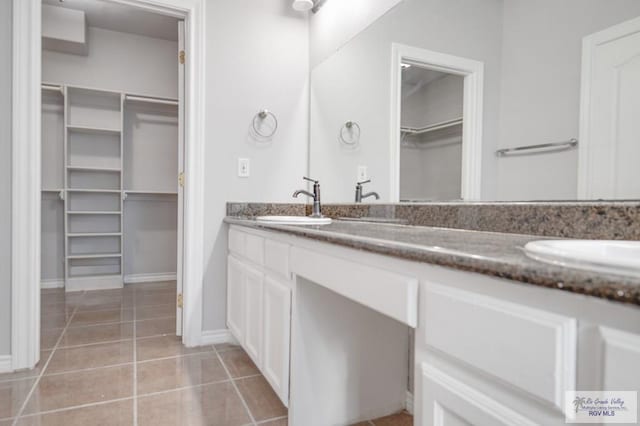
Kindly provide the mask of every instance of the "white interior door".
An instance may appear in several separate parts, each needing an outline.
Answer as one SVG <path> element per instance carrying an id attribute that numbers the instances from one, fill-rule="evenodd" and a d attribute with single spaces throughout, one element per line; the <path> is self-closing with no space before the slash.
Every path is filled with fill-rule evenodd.
<path id="1" fill-rule="evenodd" d="M 184 189 L 184 124 L 185 106 L 184 108 L 185 88 L 185 32 L 184 21 L 179 21 L 178 26 L 178 132 L 178 204 L 177 202 L 178 212 L 177 237 L 178 238 L 177 281 L 177 286 L 178 302 L 176 305 L 176 336 L 182 336 L 183 325 L 183 309 L 182 304 L 183 284 L 182 280 L 183 276 L 183 253 L 184 249 L 183 238 Z"/>
<path id="2" fill-rule="evenodd" d="M 640 74 L 640 17 L 585 37 L 583 42 L 582 87 L 578 191 L 578 197 L 582 199 L 636 199 L 640 197 L 640 180 L 637 173 L 640 156 Z"/>

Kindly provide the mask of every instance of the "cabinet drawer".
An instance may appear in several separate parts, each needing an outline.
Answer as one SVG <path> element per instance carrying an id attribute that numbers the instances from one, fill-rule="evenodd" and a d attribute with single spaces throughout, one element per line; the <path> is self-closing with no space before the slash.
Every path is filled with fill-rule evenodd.
<path id="1" fill-rule="evenodd" d="M 575 319 L 434 283 L 426 283 L 424 295 L 424 337 L 426 344 L 469 365 L 485 372 L 561 409 L 564 391 L 574 389 L 576 380 L 576 323 Z"/>
<path id="2" fill-rule="evenodd" d="M 273 272 L 281 275 L 283 277 L 289 279 L 289 246 L 286 244 L 267 239 L 264 242 L 264 266 Z"/>
<path id="3" fill-rule="evenodd" d="M 345 297 L 412 327 L 416 327 L 417 323 L 418 293 L 418 281 L 415 277 L 402 275 L 368 265 L 296 247 L 291 250 L 292 272 Z"/>

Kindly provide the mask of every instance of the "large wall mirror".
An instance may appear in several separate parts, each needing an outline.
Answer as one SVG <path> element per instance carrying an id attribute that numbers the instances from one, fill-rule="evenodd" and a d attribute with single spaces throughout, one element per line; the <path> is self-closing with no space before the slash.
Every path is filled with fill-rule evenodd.
<path id="1" fill-rule="evenodd" d="M 363 192 L 375 191 L 383 202 L 584 200 L 605 199 L 640 199 L 640 0 L 385 0 L 361 2 L 352 17 L 343 13 L 338 21 L 334 17 L 339 0 L 328 0 L 311 19 L 312 69 L 311 74 L 310 175 L 322 182 L 324 202 L 353 202 L 357 182 L 371 180 Z M 331 18 L 333 29 L 322 29 Z M 332 37 L 321 37 L 323 30 Z"/>

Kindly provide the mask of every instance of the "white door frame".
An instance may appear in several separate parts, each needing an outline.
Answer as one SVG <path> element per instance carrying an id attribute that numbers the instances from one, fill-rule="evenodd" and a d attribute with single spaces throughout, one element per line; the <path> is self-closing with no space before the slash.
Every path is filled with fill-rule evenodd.
<path id="1" fill-rule="evenodd" d="M 594 50 L 599 46 L 636 32 L 640 26 L 640 18 L 635 18 L 584 37 L 582 43 L 581 86 L 579 135 L 578 166 L 577 199 L 585 200 L 594 198 L 592 192 L 592 183 L 589 177 L 591 169 L 591 133 L 590 129 L 591 99 L 591 85 Z"/>
<path id="2" fill-rule="evenodd" d="M 11 281 L 12 285 L 11 314 L 11 366 L 14 370 L 34 367 L 39 359 L 40 316 L 41 168 L 41 0 L 13 0 L 12 160 L 12 237 Z M 203 260 L 204 196 L 204 128 L 205 0 L 108 0 L 185 19 L 186 28 L 187 66 L 185 78 L 185 168 L 184 211 L 183 342 L 187 346 L 197 346 L 201 343 L 202 329 L 202 305 L 204 266 Z"/>
<path id="3" fill-rule="evenodd" d="M 457 75 L 464 76 L 463 124 L 462 167 L 461 192 L 462 199 L 466 201 L 481 200 L 482 138 L 483 130 L 483 103 L 484 63 L 479 61 L 400 44 L 392 43 L 391 76 L 391 100 L 390 104 L 391 116 L 390 139 L 390 186 L 391 202 L 399 202 L 400 175 L 401 111 L 402 77 L 401 65 L 403 61 L 409 61 L 422 67 Z"/>

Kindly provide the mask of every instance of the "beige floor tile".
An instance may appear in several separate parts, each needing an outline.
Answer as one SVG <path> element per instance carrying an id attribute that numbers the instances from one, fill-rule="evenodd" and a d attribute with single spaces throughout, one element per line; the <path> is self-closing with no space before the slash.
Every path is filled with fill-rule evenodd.
<path id="1" fill-rule="evenodd" d="M 74 316 L 69 326 L 69 327 L 73 327 L 99 324 L 106 323 L 124 322 L 133 320 L 133 309 L 117 309 L 115 310 L 97 310 L 81 312 L 77 312 Z"/>
<path id="2" fill-rule="evenodd" d="M 116 324 L 112 324 L 88 326 L 72 328 L 67 329 L 61 340 L 60 347 L 74 346 L 81 345 L 131 339 L 133 338 L 133 323 L 120 323 Z"/>
<path id="3" fill-rule="evenodd" d="M 83 312 L 93 310 L 112 310 L 132 308 L 133 306 L 133 292 L 123 292 L 119 290 L 115 292 L 108 290 L 107 291 L 93 292 L 87 292 L 87 293 L 78 304 L 78 311 Z"/>
<path id="4" fill-rule="evenodd" d="M 229 379 L 222 365 L 218 359 L 216 354 L 212 352 L 207 353 L 192 355 L 169 359 L 138 363 L 137 368 L 137 387 L 139 395 L 143 394 L 220 381 Z"/>
<path id="5" fill-rule="evenodd" d="M 413 416 L 405 412 L 401 412 L 395 414 L 377 419 L 372 420 L 375 426 L 413 426 Z"/>
<path id="6" fill-rule="evenodd" d="M 179 337 L 173 336 L 158 336 L 160 337 L 143 338 L 137 340 L 137 360 L 141 361 L 169 357 L 199 353 L 212 351 L 212 348 L 207 346 L 195 348 L 186 348 L 182 343 Z"/>
<path id="7" fill-rule="evenodd" d="M 260 426 L 288 426 L 288 420 L 285 416 L 285 418 L 276 419 L 274 420 L 270 420 L 260 423 Z"/>
<path id="8" fill-rule="evenodd" d="M 214 346 L 215 348 L 219 353 L 231 350 L 236 350 L 241 348 L 238 344 L 228 343 L 224 343 L 220 344 L 215 344 Z"/>
<path id="9" fill-rule="evenodd" d="M 63 312 L 58 312 L 45 314 L 41 314 L 41 330 L 45 330 L 55 328 L 64 328 L 66 325 L 71 315 L 66 312 L 62 311 Z"/>
<path id="10" fill-rule="evenodd" d="M 249 408 L 255 420 L 259 421 L 287 415 L 287 410 L 266 380 L 261 376 L 236 380 L 235 382 L 238 388 Z"/>
<path id="11" fill-rule="evenodd" d="M 133 284 L 125 287 L 125 288 L 129 287 L 138 292 L 149 290 L 167 290 L 165 291 L 174 290 L 174 292 L 177 288 L 177 284 L 176 281 L 163 281 L 161 282 L 154 282 Z"/>
<path id="12" fill-rule="evenodd" d="M 231 350 L 220 353 L 220 356 L 228 370 L 231 376 L 235 378 L 258 374 L 259 374 L 259 371 L 248 355 L 241 349 L 234 349 L 236 350 Z"/>
<path id="13" fill-rule="evenodd" d="M 174 302 L 170 304 L 159 305 L 145 306 L 141 306 L 137 307 L 135 312 L 136 320 L 141 320 L 172 317 L 175 318 L 176 314 L 176 307 Z"/>
<path id="14" fill-rule="evenodd" d="M 227 426 L 242 425 L 250 422 L 250 418 L 246 412 L 239 397 L 230 383 L 220 383 L 138 398 L 138 422 L 139 426 L 190 425 Z"/>
<path id="15" fill-rule="evenodd" d="M 15 381 L 0 382 L 0 419 L 15 417 L 18 413 L 28 394 L 36 380 L 32 378 L 33 379 L 13 380 Z"/>
<path id="16" fill-rule="evenodd" d="M 41 349 L 45 350 L 52 349 L 56 344 L 60 336 L 64 330 L 61 328 L 57 329 L 47 329 L 41 330 L 40 345 Z"/>
<path id="17" fill-rule="evenodd" d="M 176 299 L 176 292 L 172 290 L 173 291 L 151 291 L 142 293 L 137 291 L 135 294 L 135 303 L 136 307 L 145 306 L 158 305 L 162 305 L 175 303 Z"/>
<path id="18" fill-rule="evenodd" d="M 57 314 L 60 315 L 65 314 L 68 320 L 75 309 L 75 306 L 68 306 L 63 303 L 61 304 L 41 305 L 41 317 L 46 317 Z"/>
<path id="19" fill-rule="evenodd" d="M 91 368 L 102 367 L 113 365 L 133 362 L 133 340 L 118 342 L 92 345 L 73 348 L 68 348 L 58 349 L 53 356 L 45 373 L 46 375 L 51 374 Z"/>
<path id="20" fill-rule="evenodd" d="M 146 337 L 164 335 L 171 335 L 175 336 L 176 332 L 176 322 L 175 318 L 164 318 L 160 319 L 155 319 L 139 321 L 136 322 L 136 337 Z"/>
<path id="21" fill-rule="evenodd" d="M 13 424 L 13 419 L 10 419 L 6 420 L 0 420 L 0 426 L 12 426 Z"/>
<path id="22" fill-rule="evenodd" d="M 30 378 L 39 376 L 40 373 L 45 364 L 46 363 L 51 352 L 50 350 L 45 350 L 40 352 L 40 360 L 35 368 L 27 370 L 22 370 L 17 372 L 0 374 L 0 382 L 4 381 L 22 379 Z"/>
<path id="23" fill-rule="evenodd" d="M 118 401 L 74 409 L 26 417 L 22 417 L 17 424 L 19 426 L 123 426 L 133 425 L 133 399 Z"/>
<path id="24" fill-rule="evenodd" d="M 29 414 L 87 404 L 115 399 L 131 397 L 133 393 L 133 366 L 127 366 L 111 367 L 79 372 L 75 372 L 42 377 L 29 401 L 25 410 L 25 414 Z"/>

